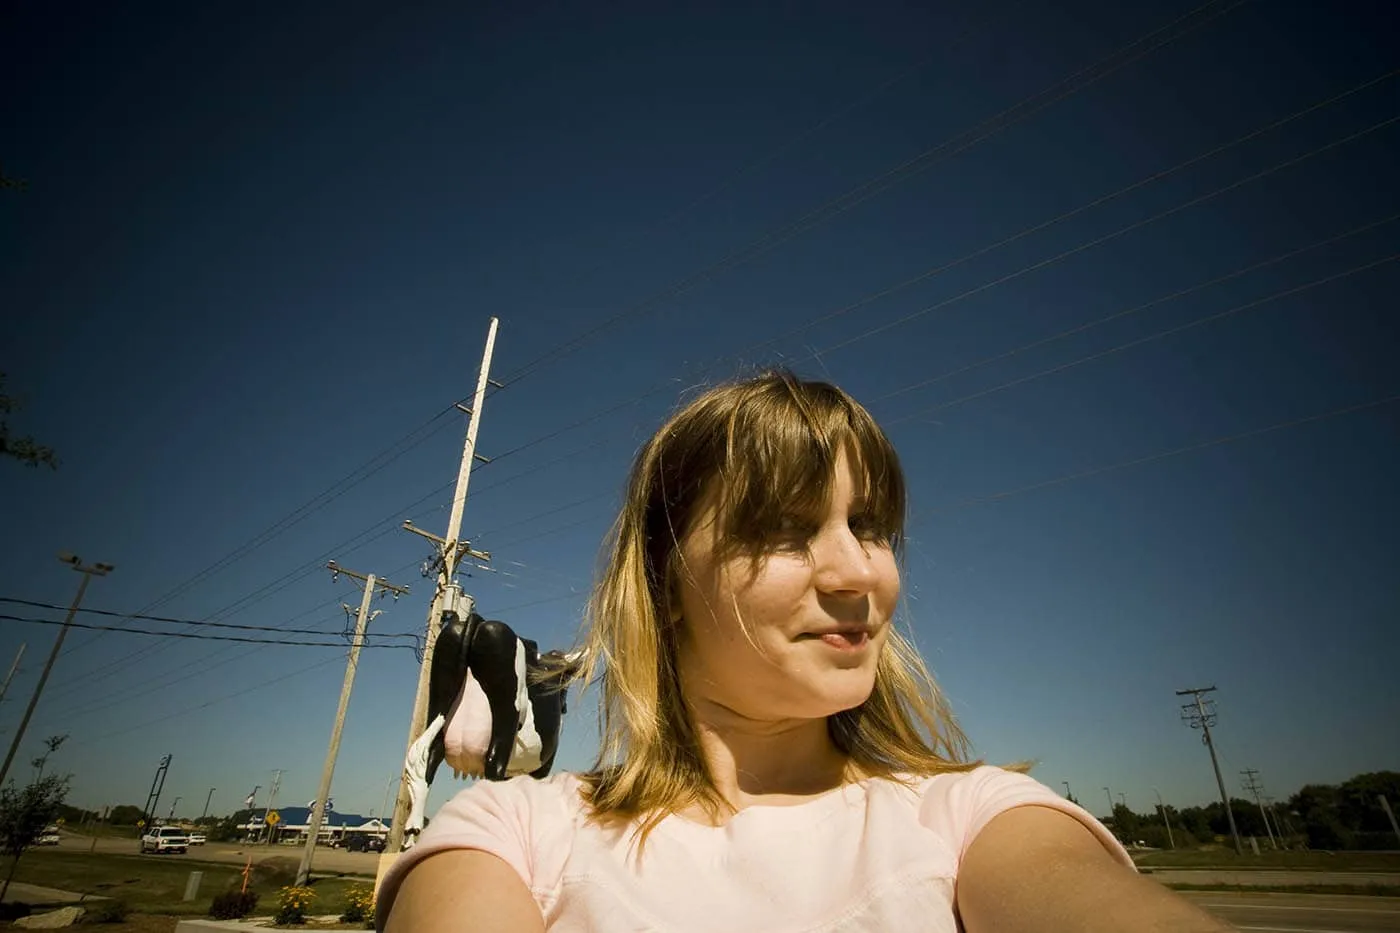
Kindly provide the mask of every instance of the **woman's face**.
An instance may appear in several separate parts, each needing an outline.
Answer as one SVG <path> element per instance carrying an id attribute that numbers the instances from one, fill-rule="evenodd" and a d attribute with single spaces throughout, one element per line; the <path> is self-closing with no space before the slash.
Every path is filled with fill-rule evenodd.
<path id="1" fill-rule="evenodd" d="M 843 454 L 835 466 L 832 494 L 823 515 L 796 517 L 758 562 L 745 555 L 723 560 L 716 555 L 713 505 L 701 513 L 680 545 L 679 602 L 683 619 L 679 661 L 685 698 L 693 705 L 713 705 L 751 721 L 822 718 L 862 704 L 872 692 L 878 660 L 898 598 L 901 581 L 890 542 L 869 526 L 848 460 Z"/>

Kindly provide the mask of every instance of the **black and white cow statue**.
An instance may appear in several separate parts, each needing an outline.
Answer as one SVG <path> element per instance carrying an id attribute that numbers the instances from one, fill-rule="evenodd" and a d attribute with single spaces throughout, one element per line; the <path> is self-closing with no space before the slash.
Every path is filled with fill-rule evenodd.
<path id="1" fill-rule="evenodd" d="M 547 777 L 553 765 L 566 704 L 568 681 L 576 671 L 576 659 L 555 651 L 541 656 L 536 642 L 519 636 L 504 622 L 483 619 L 473 608 L 464 620 L 454 611 L 444 612 L 430 670 L 427 728 L 410 748 L 404 765 L 412 802 L 404 833 L 404 850 L 412 846 L 424 825 L 427 793 L 439 766 L 446 761 L 457 777 L 471 776 L 497 781 L 524 774 L 537 778 Z M 548 667 L 552 672 L 541 680 L 541 672 Z"/>

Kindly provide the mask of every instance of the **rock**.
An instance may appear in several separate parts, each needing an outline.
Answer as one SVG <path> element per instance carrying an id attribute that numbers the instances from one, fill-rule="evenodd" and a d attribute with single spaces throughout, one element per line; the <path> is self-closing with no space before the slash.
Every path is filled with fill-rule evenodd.
<path id="1" fill-rule="evenodd" d="M 70 906 L 46 913 L 29 915 L 15 920 L 13 926 L 32 929 L 55 929 L 68 927 L 76 923 L 86 913 L 83 908 Z"/>

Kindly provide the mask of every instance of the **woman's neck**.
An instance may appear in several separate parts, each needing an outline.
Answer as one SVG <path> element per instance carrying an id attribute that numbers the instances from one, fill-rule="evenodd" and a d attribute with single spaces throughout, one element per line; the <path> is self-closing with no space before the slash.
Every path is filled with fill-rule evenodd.
<path id="1" fill-rule="evenodd" d="M 711 776 L 722 799 L 737 811 L 755 803 L 770 804 L 796 803 L 839 787 L 846 778 L 849 760 L 832 742 L 825 719 L 760 722 L 745 719 L 728 710 L 709 708 L 707 703 L 691 707 L 695 733 Z"/>

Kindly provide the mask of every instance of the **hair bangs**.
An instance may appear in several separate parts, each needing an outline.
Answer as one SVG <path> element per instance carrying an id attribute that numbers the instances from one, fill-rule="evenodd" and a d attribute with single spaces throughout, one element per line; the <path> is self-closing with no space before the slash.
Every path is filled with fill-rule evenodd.
<path id="1" fill-rule="evenodd" d="M 853 509 L 872 533 L 898 549 L 903 539 L 906 495 L 902 472 L 892 445 L 869 415 L 832 386 L 776 378 L 757 387 L 757 391 L 732 410 L 727 421 L 722 462 L 716 465 L 716 530 L 721 551 L 761 555 L 797 525 L 818 521 L 830 506 L 835 471 L 843 452 L 854 475 L 856 501 Z"/>

